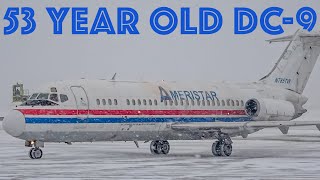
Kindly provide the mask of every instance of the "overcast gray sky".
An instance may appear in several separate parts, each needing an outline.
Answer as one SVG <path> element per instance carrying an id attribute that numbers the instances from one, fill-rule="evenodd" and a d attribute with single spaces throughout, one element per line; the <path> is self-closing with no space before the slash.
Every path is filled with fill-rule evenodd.
<path id="1" fill-rule="evenodd" d="M 94 79 L 109 79 L 116 71 L 120 80 L 135 80 L 156 81 L 160 80 L 197 82 L 198 81 L 216 81 L 247 82 L 256 81 L 270 71 L 287 44 L 269 44 L 264 41 L 273 37 L 263 32 L 260 27 L 251 35 L 233 35 L 233 7 L 248 7 L 254 9 L 259 15 L 265 9 L 271 6 L 278 6 L 285 9 L 284 16 L 294 16 L 300 7 L 311 6 L 320 14 L 320 2 L 316 0 L 303 1 L 299 0 L 279 0 L 275 1 L 265 0 L 230 1 L 220 0 L 187 0 L 183 1 L 161 0 L 132 0 L 128 1 L 120 0 L 111 0 L 107 1 L 97 0 L 84 0 L 62 1 L 47 0 L 11 1 L 1 1 L 0 14 L 2 20 L 7 7 L 14 6 L 20 7 L 25 6 L 34 7 L 36 14 L 37 29 L 33 34 L 26 36 L 17 35 L 3 36 L 3 26 L 7 25 L 7 21 L 1 20 L 0 27 L 1 31 L 0 56 L 1 63 L 0 68 L 0 112 L 8 110 L 11 99 L 11 86 L 17 82 L 23 82 L 27 89 L 31 90 L 44 83 L 52 81 L 83 78 Z M 52 28 L 52 22 L 44 8 L 49 6 L 60 7 L 89 7 L 89 26 L 91 25 L 96 14 L 98 7 L 107 7 L 112 20 L 115 27 L 117 16 L 116 11 L 118 7 L 131 7 L 137 10 L 139 14 L 138 28 L 141 35 L 109 35 L 105 34 L 93 35 L 71 35 L 71 14 L 69 13 L 64 23 L 64 35 L 53 35 Z M 223 15 L 224 21 L 223 27 L 218 34 L 210 35 L 181 35 L 179 27 L 173 34 L 166 36 L 161 36 L 154 33 L 149 26 L 149 17 L 153 10 L 162 6 L 167 6 L 180 13 L 180 7 L 191 7 L 191 25 L 198 25 L 198 7 L 213 7 L 219 9 Z M 319 101 L 320 84 L 318 79 L 320 75 L 320 62 L 315 68 L 305 92 L 310 99 L 307 106 L 320 108 Z M 284 26 L 287 35 L 292 34 L 300 27 L 296 25 Z M 320 28 L 320 22 L 315 26 Z M 278 22 L 275 18 L 273 23 Z"/>

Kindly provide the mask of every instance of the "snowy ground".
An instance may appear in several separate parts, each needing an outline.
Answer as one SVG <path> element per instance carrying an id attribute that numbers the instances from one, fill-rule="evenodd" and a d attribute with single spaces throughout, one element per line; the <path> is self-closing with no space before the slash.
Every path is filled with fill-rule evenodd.
<path id="1" fill-rule="evenodd" d="M 4 132 L 0 126 L 0 179 L 69 179 L 73 178 L 80 179 L 181 179 L 185 180 L 192 179 L 319 179 L 320 175 L 320 133 L 315 127 L 295 128 L 291 130 L 287 136 L 281 134 L 278 129 L 266 129 L 250 136 L 247 140 L 240 138 L 234 138 L 234 152 L 231 158 L 213 157 L 211 154 L 211 141 L 171 141 L 171 151 L 169 155 L 165 156 L 154 156 L 149 153 L 149 143 L 144 144 L 140 143 L 140 149 L 136 148 L 133 142 L 99 143 L 81 143 L 70 146 L 63 144 L 47 144 L 43 150 L 45 154 L 42 160 L 32 160 L 26 155 L 30 148 L 25 148 L 23 141 L 11 137 Z"/>

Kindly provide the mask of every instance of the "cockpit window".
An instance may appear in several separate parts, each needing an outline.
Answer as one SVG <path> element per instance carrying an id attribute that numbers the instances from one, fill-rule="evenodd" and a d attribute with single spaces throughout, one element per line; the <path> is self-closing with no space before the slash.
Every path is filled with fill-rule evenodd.
<path id="1" fill-rule="evenodd" d="M 56 106 L 59 104 L 50 101 L 48 100 L 29 100 L 25 102 L 20 106 Z"/>
<path id="2" fill-rule="evenodd" d="M 60 105 L 58 104 L 61 100 L 62 103 L 68 101 L 69 99 L 67 95 L 54 93 L 33 93 L 28 100 L 22 104 L 20 105 L 23 106 L 56 106 Z"/>
<path id="3" fill-rule="evenodd" d="M 63 94 L 60 94 L 60 99 L 63 104 L 65 102 L 68 101 L 68 96 Z"/>
<path id="4" fill-rule="evenodd" d="M 49 99 L 55 102 L 59 102 L 59 99 L 57 94 L 50 94 L 50 98 Z"/>
<path id="5" fill-rule="evenodd" d="M 36 99 L 39 94 L 38 93 L 34 93 L 33 95 L 32 93 L 32 97 L 31 95 L 29 99 L 31 100 Z"/>
<path id="6" fill-rule="evenodd" d="M 39 100 L 47 100 L 49 97 L 49 93 L 43 93 L 39 94 L 40 95 L 36 98 Z"/>

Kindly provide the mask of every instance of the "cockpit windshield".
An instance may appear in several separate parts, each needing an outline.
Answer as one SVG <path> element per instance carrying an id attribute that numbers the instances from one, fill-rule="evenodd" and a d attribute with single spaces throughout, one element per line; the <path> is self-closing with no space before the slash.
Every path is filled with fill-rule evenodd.
<path id="1" fill-rule="evenodd" d="M 50 94 L 50 99 L 49 97 L 50 100 L 55 102 L 59 102 L 59 99 L 57 94 Z"/>
<path id="2" fill-rule="evenodd" d="M 50 101 L 48 100 L 28 100 L 22 104 L 20 105 L 23 106 L 56 106 L 59 104 Z"/>
<path id="3" fill-rule="evenodd" d="M 45 100 L 49 98 L 49 93 L 40 93 L 38 97 L 36 98 L 39 100 Z"/>
<path id="4" fill-rule="evenodd" d="M 68 96 L 63 94 L 51 93 L 33 93 L 28 100 L 22 104 L 20 105 L 23 106 L 58 106 L 60 102 L 61 103 L 64 103 L 68 101 Z M 60 95 L 60 99 L 59 97 Z"/>
<path id="5" fill-rule="evenodd" d="M 40 93 L 35 93 L 31 95 L 29 99 L 32 100 L 32 99 L 36 99 L 39 94 Z"/>

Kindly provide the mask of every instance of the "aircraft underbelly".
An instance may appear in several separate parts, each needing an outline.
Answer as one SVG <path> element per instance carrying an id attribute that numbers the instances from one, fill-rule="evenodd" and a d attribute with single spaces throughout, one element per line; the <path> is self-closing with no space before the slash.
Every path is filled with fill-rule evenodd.
<path id="1" fill-rule="evenodd" d="M 31 140 L 35 139 L 47 142 L 83 142 L 106 141 L 137 141 L 160 140 L 188 140 L 209 139 L 213 139 L 212 134 L 206 132 L 198 131 L 191 131 L 193 132 L 186 131 L 182 132 L 180 131 L 172 130 L 169 123 L 113 123 L 97 124 L 91 123 L 93 124 L 27 124 L 25 132 L 21 136 L 20 138 L 26 140 Z M 230 135 L 235 134 L 239 134 L 239 130 L 229 130 Z"/>

